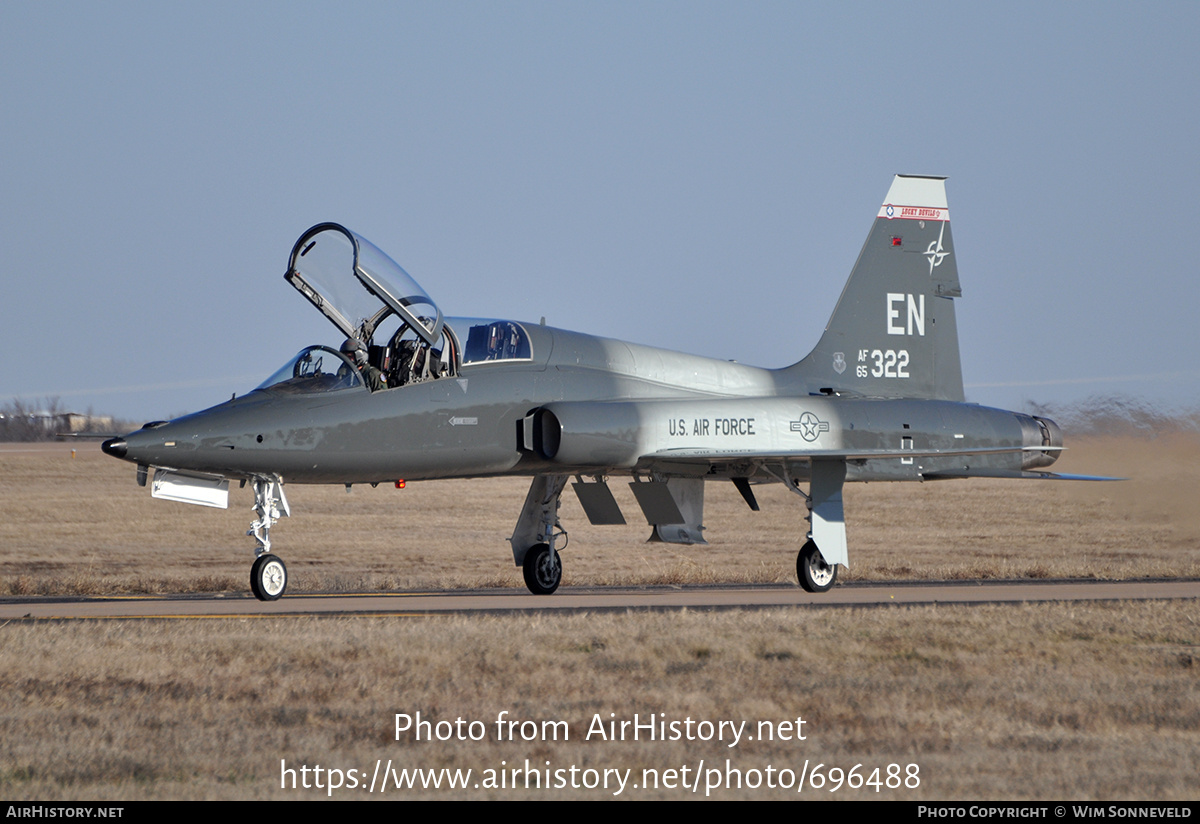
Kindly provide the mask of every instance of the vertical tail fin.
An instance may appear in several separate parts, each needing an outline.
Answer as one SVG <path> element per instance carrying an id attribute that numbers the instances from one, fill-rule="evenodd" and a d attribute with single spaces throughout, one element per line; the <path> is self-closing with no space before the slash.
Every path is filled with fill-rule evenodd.
<path id="1" fill-rule="evenodd" d="M 876 397 L 964 400 L 953 299 L 961 295 L 943 178 L 896 175 L 825 330 L 815 349 L 801 361 L 783 372 L 806 384 L 811 392 L 828 389 Z"/>

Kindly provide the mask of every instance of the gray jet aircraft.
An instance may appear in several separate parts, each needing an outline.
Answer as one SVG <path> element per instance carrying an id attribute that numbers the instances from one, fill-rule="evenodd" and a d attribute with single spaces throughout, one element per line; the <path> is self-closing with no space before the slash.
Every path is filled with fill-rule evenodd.
<path id="1" fill-rule="evenodd" d="M 894 180 L 824 332 L 811 354 L 788 368 L 765 369 L 509 320 L 447 317 L 410 275 L 368 241 L 336 223 L 320 224 L 303 233 L 292 250 L 285 278 L 335 325 L 346 341 L 340 348 L 308 346 L 252 392 L 203 411 L 104 442 L 105 453 L 137 464 L 137 480 L 159 498 L 225 508 L 230 479 L 250 484 L 255 496 L 253 593 L 262 600 L 277 600 L 287 588 L 286 566 L 272 551 L 269 528 L 290 511 L 283 483 L 353 484 L 510 475 L 533 479 L 510 541 L 513 557 L 531 593 L 553 594 L 561 580 L 559 501 L 569 479 L 592 524 L 625 523 L 607 482 L 625 475 L 656 540 L 676 544 L 703 543 L 704 483 L 730 481 L 755 511 L 754 484 L 778 481 L 805 500 L 810 528 L 797 560 L 798 581 L 807 591 L 828 591 L 848 557 L 841 492 L 846 481 L 916 481 L 951 478 L 1062 478 L 1040 470 L 1058 459 L 1063 434 L 1052 420 L 964 403 L 955 313 L 960 287 L 943 178 L 897 175 Z"/>

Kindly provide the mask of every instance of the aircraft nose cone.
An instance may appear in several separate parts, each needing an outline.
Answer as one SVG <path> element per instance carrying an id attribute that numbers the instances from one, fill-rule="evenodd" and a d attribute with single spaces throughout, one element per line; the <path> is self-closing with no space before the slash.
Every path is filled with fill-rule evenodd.
<path id="1" fill-rule="evenodd" d="M 124 458 L 127 453 L 127 444 L 125 440 L 121 438 L 113 438 L 103 442 L 101 446 L 103 452 L 112 456 L 119 458 Z"/>

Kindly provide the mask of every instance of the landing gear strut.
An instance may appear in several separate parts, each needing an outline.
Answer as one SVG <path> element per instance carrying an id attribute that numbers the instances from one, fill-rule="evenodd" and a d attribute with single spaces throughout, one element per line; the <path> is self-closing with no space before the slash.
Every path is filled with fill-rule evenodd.
<path id="1" fill-rule="evenodd" d="M 566 532 L 562 529 L 558 516 L 560 497 L 569 477 L 565 475 L 539 475 L 534 478 L 510 542 L 516 564 L 522 567 L 525 582 L 531 594 L 546 595 L 554 593 L 561 582 L 562 564 L 556 545 L 562 539 L 562 547 L 566 546 Z"/>
<path id="2" fill-rule="evenodd" d="M 271 543 L 268 530 L 282 517 L 290 515 L 290 508 L 284 495 L 282 480 L 277 476 L 267 478 L 253 478 L 252 483 L 255 496 L 254 511 L 258 516 L 246 533 L 256 540 L 256 558 L 251 571 L 251 592 L 261 601 L 271 601 L 279 599 L 284 593 L 287 583 L 287 570 L 282 560 L 270 553 Z"/>

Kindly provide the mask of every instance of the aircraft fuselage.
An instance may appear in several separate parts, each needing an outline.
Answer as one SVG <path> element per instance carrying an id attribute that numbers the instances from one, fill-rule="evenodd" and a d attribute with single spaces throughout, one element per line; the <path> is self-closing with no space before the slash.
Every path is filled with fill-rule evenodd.
<path id="1" fill-rule="evenodd" d="M 924 474 L 971 464 L 1018 471 L 1034 464 L 1011 447 L 1042 445 L 1041 432 L 1027 415 L 948 401 L 829 397 L 798 383 L 786 373 L 529 324 L 533 356 L 530 360 L 462 366 L 457 375 L 373 393 L 360 386 L 317 394 L 290 395 L 262 389 L 204 411 L 127 435 L 123 458 L 144 465 L 232 477 L 279 476 L 289 483 L 358 483 L 518 474 L 636 472 L 642 456 L 678 457 L 674 475 L 753 477 L 769 456 L 814 449 L 863 451 L 864 457 L 847 461 L 847 480 L 916 480 Z M 539 409 L 553 413 L 560 440 L 554 453 L 522 440 L 521 421 Z M 1006 447 L 1007 453 L 973 455 L 970 461 L 926 453 Z M 687 462 L 688 457 L 728 453 L 728 461 L 712 465 Z M 791 477 L 807 477 L 802 461 L 788 465 Z M 903 450 L 927 454 L 914 458 L 896 457 Z"/>

